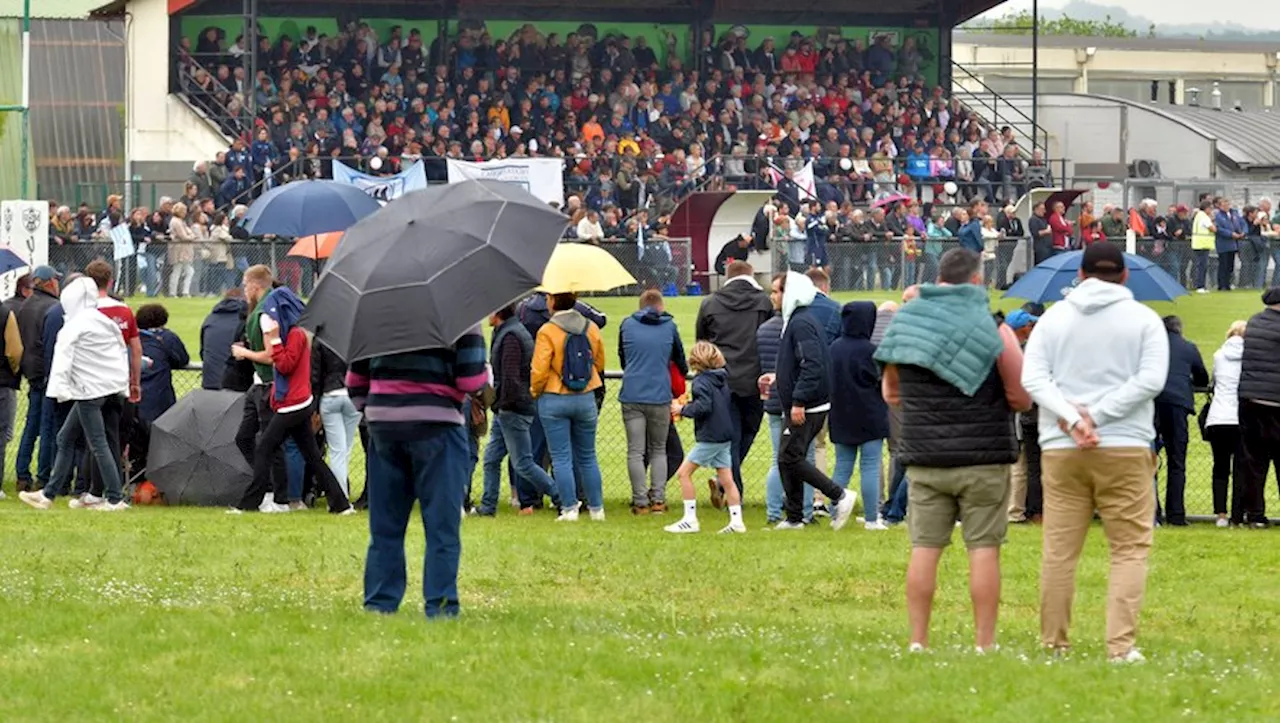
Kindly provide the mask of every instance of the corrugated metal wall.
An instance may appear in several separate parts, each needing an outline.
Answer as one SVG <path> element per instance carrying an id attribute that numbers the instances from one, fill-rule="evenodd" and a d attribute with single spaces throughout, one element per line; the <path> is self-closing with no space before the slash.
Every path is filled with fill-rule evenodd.
<path id="1" fill-rule="evenodd" d="M 0 199 L 16 199 L 20 197 L 22 172 L 21 159 L 21 137 L 22 133 L 21 114 L 16 112 L 2 112 L 0 116 Z M 21 21 L 14 19 L 0 19 L 0 105 L 15 105 L 21 103 Z M 32 180 L 29 196 L 36 197 L 34 152 L 29 158 L 28 170 Z"/>
<path id="2" fill-rule="evenodd" d="M 124 187 L 125 133 L 125 42 L 123 21 L 40 20 L 32 22 L 32 62 L 31 119 L 39 191 L 42 198 L 55 198 L 71 205 L 81 198 L 97 206 L 100 189 L 110 187 L 115 193 Z M 166 62 L 168 52 L 158 49 L 157 62 Z"/>

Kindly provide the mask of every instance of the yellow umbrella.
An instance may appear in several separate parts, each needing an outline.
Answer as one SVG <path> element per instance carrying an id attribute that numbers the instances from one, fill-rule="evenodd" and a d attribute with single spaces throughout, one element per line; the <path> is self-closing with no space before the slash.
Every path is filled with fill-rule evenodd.
<path id="1" fill-rule="evenodd" d="M 560 243 L 553 253 L 544 271 L 543 282 L 540 290 L 549 293 L 559 293 L 602 292 L 637 283 L 635 279 L 610 253 L 599 247 L 586 243 Z"/>

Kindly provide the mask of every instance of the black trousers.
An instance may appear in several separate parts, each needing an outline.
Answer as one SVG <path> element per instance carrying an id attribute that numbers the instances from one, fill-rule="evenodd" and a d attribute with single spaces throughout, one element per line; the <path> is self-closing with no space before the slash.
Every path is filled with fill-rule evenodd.
<path id="1" fill-rule="evenodd" d="M 732 465 L 732 472 L 735 483 L 740 493 L 744 490 L 741 469 L 742 462 L 748 455 L 761 426 L 764 412 L 763 403 L 758 394 L 744 396 L 731 393 L 731 413 L 733 425 L 733 437 L 731 441 Z"/>
<path id="2" fill-rule="evenodd" d="M 1024 426 L 1024 438 L 1022 442 L 1026 472 L 1026 489 L 1025 516 L 1028 520 L 1043 513 L 1043 494 L 1041 456 L 1041 449 L 1038 439 L 1038 428 L 1032 426 L 1029 437 Z"/>
<path id="3" fill-rule="evenodd" d="M 1265 483 L 1270 467 L 1274 465 L 1280 475 L 1280 408 L 1242 400 L 1239 411 L 1241 440 L 1240 465 L 1241 503 L 1242 521 L 1250 523 L 1266 522 L 1265 495 Z"/>
<path id="4" fill-rule="evenodd" d="M 1180 406 L 1156 402 L 1155 406 L 1156 422 L 1156 430 L 1162 443 L 1166 458 L 1166 476 L 1167 480 L 1164 510 L 1165 518 L 1169 524 L 1179 525 L 1186 523 L 1186 515 L 1184 499 L 1186 483 L 1186 458 L 1189 441 L 1188 419 L 1189 411 Z"/>
<path id="5" fill-rule="evenodd" d="M 803 491 L 806 484 L 812 486 L 833 502 L 839 501 L 846 492 L 834 484 L 828 476 L 807 460 L 807 453 L 809 446 L 821 431 L 827 417 L 827 413 L 807 413 L 803 425 L 793 425 L 788 417 L 781 435 L 778 457 L 778 467 L 784 493 L 784 513 L 787 521 L 796 524 L 803 522 Z"/>
<path id="6" fill-rule="evenodd" d="M 1217 278 L 1217 287 L 1219 291 L 1230 291 L 1232 279 L 1235 268 L 1235 261 L 1237 252 L 1220 252 L 1218 255 Z"/>
<path id="7" fill-rule="evenodd" d="M 1212 479 L 1212 489 L 1214 514 L 1219 515 L 1228 514 L 1228 486 L 1233 478 L 1230 512 L 1231 521 L 1237 524 L 1243 523 L 1241 504 L 1242 487 L 1241 482 L 1241 435 L 1239 425 L 1221 425 L 1208 428 L 1206 434 L 1211 446 L 1213 458 Z"/>
<path id="8" fill-rule="evenodd" d="M 315 473 L 317 484 L 323 491 L 328 502 L 330 512 L 340 512 L 351 506 L 329 467 L 325 464 L 311 426 L 312 406 L 299 410 L 274 414 L 261 435 L 254 452 L 254 474 L 252 483 L 245 493 L 239 506 L 243 511 L 255 510 L 260 506 L 267 490 L 271 486 L 275 500 L 287 499 L 287 477 L 272 475 L 273 460 L 281 450 L 286 439 L 293 439 L 305 461 Z"/>
<path id="9" fill-rule="evenodd" d="M 253 385 L 246 393 L 241 424 L 236 436 L 236 443 L 246 462 L 252 467 L 254 463 L 258 436 L 265 430 L 274 413 L 270 406 L 269 389 L 268 385 Z M 271 467 L 271 473 L 274 479 L 278 481 L 278 487 L 273 484 L 272 489 L 280 491 L 274 496 L 274 501 L 279 504 L 288 504 L 287 487 L 287 471 L 282 447 L 275 451 Z"/>

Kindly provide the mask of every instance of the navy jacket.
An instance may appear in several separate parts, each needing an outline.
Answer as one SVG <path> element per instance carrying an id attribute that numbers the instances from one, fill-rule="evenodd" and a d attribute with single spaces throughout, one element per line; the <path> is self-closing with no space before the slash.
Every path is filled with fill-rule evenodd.
<path id="1" fill-rule="evenodd" d="M 782 338 L 778 357 L 776 382 L 779 401 L 783 410 L 790 410 L 794 405 L 808 409 L 830 403 L 830 364 L 829 349 L 824 332 L 810 307 L 800 307 L 793 312 Z"/>
<path id="2" fill-rule="evenodd" d="M 238 201 L 242 202 L 247 200 L 246 194 L 248 193 L 250 186 L 250 182 L 247 176 L 244 178 L 238 179 L 233 175 L 227 178 L 222 184 L 218 190 L 216 202 L 219 207 L 224 207 L 229 206 Z"/>
<path id="3" fill-rule="evenodd" d="M 859 445 L 867 441 L 889 438 L 888 408 L 881 393 L 881 379 L 878 365 L 873 358 L 875 347 L 870 340 L 877 320 L 876 306 L 873 302 L 855 301 L 844 305 L 842 312 L 842 335 L 830 348 L 831 386 L 832 407 L 829 417 L 831 440 L 836 444 Z"/>
<path id="4" fill-rule="evenodd" d="M 549 299 L 545 293 L 535 293 L 520 304 L 517 309 L 517 317 L 529 332 L 531 337 L 535 339 L 541 327 L 550 320 L 551 314 L 549 307 Z M 602 330 L 606 327 L 607 320 L 606 315 L 583 301 L 579 300 L 575 305 L 575 309 Z"/>
<path id="5" fill-rule="evenodd" d="M 138 409 L 140 417 L 150 425 L 177 402 L 172 382 L 172 370 L 186 367 L 190 362 L 189 354 L 181 340 L 174 332 L 166 329 L 148 329 L 140 332 L 143 355 L 143 368 L 141 376 L 142 398 Z"/>
<path id="6" fill-rule="evenodd" d="M 975 253 L 982 254 L 984 247 L 984 243 L 981 232 L 982 228 L 981 220 L 975 219 L 962 226 L 957 236 L 960 246 Z"/>
<path id="7" fill-rule="evenodd" d="M 757 344 L 762 374 L 775 373 L 777 368 L 777 361 L 780 348 L 783 328 L 782 314 L 775 311 L 775 315 L 759 327 L 757 331 Z M 780 415 L 782 411 L 775 384 L 771 389 L 769 397 L 764 402 L 764 411 L 769 414 Z"/>
<path id="8" fill-rule="evenodd" d="M 202 388 L 212 390 L 221 389 L 223 377 L 230 354 L 231 345 L 237 338 L 237 332 L 248 310 L 244 299 L 228 298 L 219 301 L 203 322 L 200 333 L 200 347 L 199 352 L 202 363 Z"/>
<path id="9" fill-rule="evenodd" d="M 695 426 L 695 438 L 697 442 L 708 443 L 729 443 L 733 437 L 733 428 L 731 406 L 731 395 L 728 383 L 728 372 L 722 368 L 699 373 L 693 380 L 691 402 L 682 408 L 680 416 L 694 420 Z"/>
<path id="10" fill-rule="evenodd" d="M 41 361 L 43 374 L 42 383 L 50 377 L 57 335 L 64 326 L 65 318 L 65 312 L 60 302 L 56 302 L 45 311 L 42 329 L 42 342 L 45 352 Z"/>
<path id="11" fill-rule="evenodd" d="M 1169 371 L 1165 387 L 1156 399 L 1156 403 L 1180 407 L 1190 414 L 1195 411 L 1194 388 L 1208 386 L 1209 376 L 1197 346 L 1179 334 L 1169 333 Z"/>
<path id="12" fill-rule="evenodd" d="M 669 404 L 672 399 L 670 363 L 674 362 L 682 374 L 688 373 L 683 347 L 676 324 L 670 314 L 660 313 L 650 307 L 638 311 L 622 321 L 619 332 L 618 354 L 623 373 L 619 402 L 626 404 Z"/>
<path id="13" fill-rule="evenodd" d="M 823 330 L 826 337 L 826 341 L 828 345 L 832 344 L 840 337 L 842 328 L 841 317 L 842 312 L 840 304 L 823 293 L 819 291 L 809 308 Z"/>

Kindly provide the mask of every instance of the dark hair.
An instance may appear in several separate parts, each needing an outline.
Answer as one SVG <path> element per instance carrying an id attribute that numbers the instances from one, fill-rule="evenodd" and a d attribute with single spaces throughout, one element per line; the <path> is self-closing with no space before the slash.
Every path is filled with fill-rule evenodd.
<path id="1" fill-rule="evenodd" d="M 147 304 L 142 306 L 137 310 L 136 317 L 137 324 L 139 328 L 144 330 L 162 328 L 167 324 L 169 317 L 167 310 L 162 304 Z"/>
<path id="2" fill-rule="evenodd" d="M 977 253 L 961 248 L 953 248 L 944 253 L 939 262 L 939 282 L 956 285 L 969 283 L 981 267 L 981 260 Z"/>
<path id="3" fill-rule="evenodd" d="M 1183 333 L 1183 327 L 1181 319 L 1175 315 L 1169 315 L 1162 318 L 1162 321 L 1167 332 L 1170 333 L 1180 335 Z"/>
<path id="4" fill-rule="evenodd" d="M 1021 307 L 1022 310 L 1033 316 L 1042 316 L 1045 312 L 1045 308 L 1044 304 L 1036 302 L 1028 302 Z"/>
<path id="5" fill-rule="evenodd" d="M 577 294 L 570 292 L 560 293 L 550 295 L 550 306 L 552 311 L 565 311 L 573 309 L 576 305 L 577 301 Z"/>
<path id="6" fill-rule="evenodd" d="M 509 304 L 495 311 L 494 314 L 500 321 L 506 321 L 515 316 L 516 310 L 516 304 Z"/>

